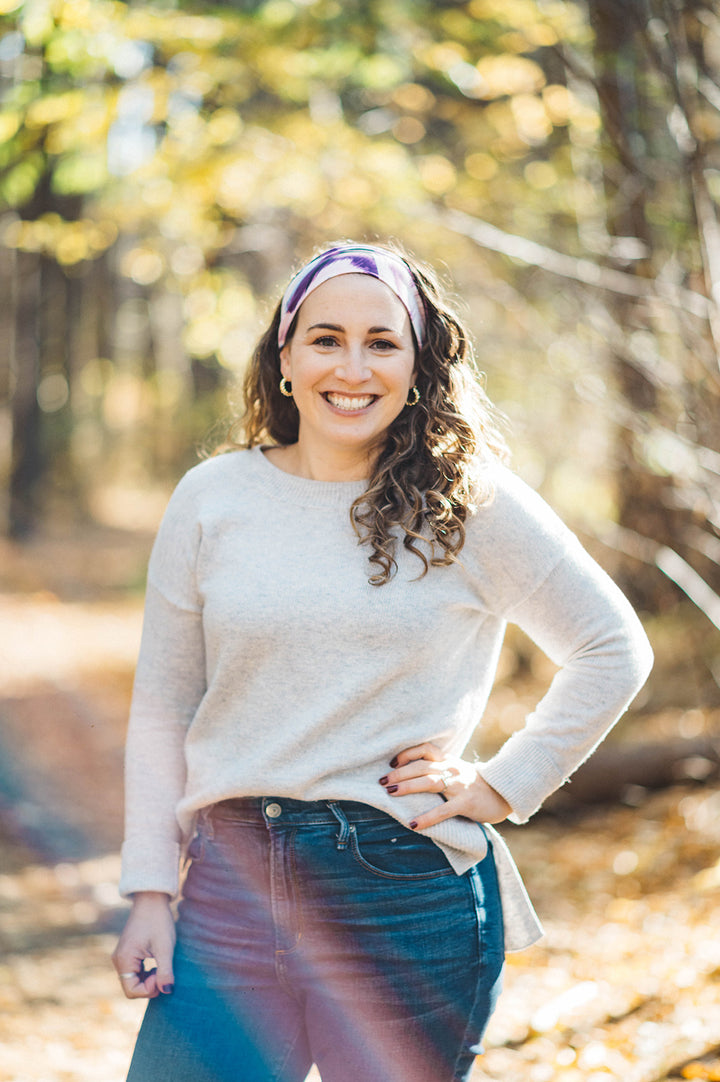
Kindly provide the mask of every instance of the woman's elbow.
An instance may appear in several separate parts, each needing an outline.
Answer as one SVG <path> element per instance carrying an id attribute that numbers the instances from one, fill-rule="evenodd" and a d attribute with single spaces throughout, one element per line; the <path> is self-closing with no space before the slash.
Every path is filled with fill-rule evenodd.
<path id="1" fill-rule="evenodd" d="M 633 626 L 627 629 L 623 644 L 623 651 L 625 658 L 623 670 L 627 680 L 627 690 L 629 700 L 633 700 L 645 684 L 653 667 L 654 655 L 650 642 L 639 620 Z"/>

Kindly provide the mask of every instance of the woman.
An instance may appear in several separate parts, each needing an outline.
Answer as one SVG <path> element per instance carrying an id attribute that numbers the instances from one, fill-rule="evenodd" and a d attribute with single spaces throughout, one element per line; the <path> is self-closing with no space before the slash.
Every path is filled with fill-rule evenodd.
<path id="1" fill-rule="evenodd" d="M 128 737 L 127 825 L 121 889 L 134 906 L 113 958 L 126 996 L 150 999 L 131 1067 L 131 1082 L 301 1082 L 315 1061 L 324 1082 L 460 1082 L 467 1079 L 498 993 L 504 953 L 533 943 L 542 932 L 507 850 L 489 823 L 526 820 L 592 750 L 644 682 L 651 661 L 647 641 L 626 600 L 541 499 L 505 469 L 490 406 L 472 376 L 467 335 L 440 295 L 432 276 L 389 249 L 343 244 L 315 258 L 293 278 L 256 352 L 246 382 L 245 443 L 189 471 L 171 499 L 151 556 L 145 621 Z M 517 623 L 561 667 L 550 689 L 518 733 L 487 763 L 471 763 L 461 754 L 484 709 L 507 620 Z M 177 927 L 171 913 L 183 838 L 191 839 Z"/>

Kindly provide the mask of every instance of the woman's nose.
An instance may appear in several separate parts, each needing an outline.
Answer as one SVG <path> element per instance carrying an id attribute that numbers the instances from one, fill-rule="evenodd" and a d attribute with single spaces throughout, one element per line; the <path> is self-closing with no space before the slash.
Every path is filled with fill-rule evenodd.
<path id="1" fill-rule="evenodd" d="M 371 376 L 371 370 L 361 347 L 354 348 L 349 346 L 338 360 L 335 370 L 336 375 L 347 382 L 359 383 L 368 380 Z"/>

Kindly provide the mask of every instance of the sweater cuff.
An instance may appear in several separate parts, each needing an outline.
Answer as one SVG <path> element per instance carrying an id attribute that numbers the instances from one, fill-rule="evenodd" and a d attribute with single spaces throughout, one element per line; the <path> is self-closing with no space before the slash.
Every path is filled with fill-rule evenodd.
<path id="1" fill-rule="evenodd" d="M 164 846 L 162 856 L 158 856 L 158 850 L 149 848 L 147 843 L 126 841 L 122 847 L 122 868 L 119 886 L 119 892 L 122 897 L 129 897 L 136 892 L 151 891 L 166 893 L 173 899 L 177 894 L 179 889 L 179 870 L 181 847 L 177 842 Z"/>
<path id="2" fill-rule="evenodd" d="M 509 738 L 497 754 L 489 761 L 478 765 L 478 774 L 510 804 L 513 812 L 507 817 L 514 823 L 525 823 L 539 808 L 544 800 L 566 780 L 540 746 L 528 737 L 526 733 L 520 732 Z"/>

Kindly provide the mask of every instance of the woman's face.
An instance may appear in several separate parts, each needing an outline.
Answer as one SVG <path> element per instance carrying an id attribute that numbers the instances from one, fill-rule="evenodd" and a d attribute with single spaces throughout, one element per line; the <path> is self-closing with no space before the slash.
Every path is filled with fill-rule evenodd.
<path id="1" fill-rule="evenodd" d="M 354 460 L 369 463 L 382 445 L 386 430 L 404 408 L 415 377 L 415 351 L 409 316 L 403 304 L 387 285 L 367 274 L 346 274 L 326 281 L 307 296 L 298 313 L 295 334 L 281 352 L 281 374 L 292 383 L 292 392 L 300 417 L 298 443 L 301 453 L 321 454 L 326 462 Z"/>

